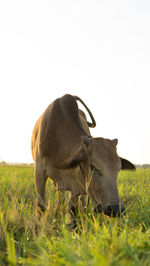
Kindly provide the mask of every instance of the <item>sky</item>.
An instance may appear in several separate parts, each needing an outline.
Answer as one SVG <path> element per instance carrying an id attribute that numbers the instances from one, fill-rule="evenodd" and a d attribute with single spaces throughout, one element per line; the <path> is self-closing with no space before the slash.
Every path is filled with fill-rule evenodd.
<path id="1" fill-rule="evenodd" d="M 102 137 L 111 139 L 118 138 L 118 154 L 137 164 L 150 163 L 150 0 L 144 0 L 63 0 L 31 0 L 21 1 L 8 0 L 0 2 L 0 159 L 9 162 L 20 162 L 33 163 L 30 146 L 32 132 L 35 122 L 50 103 L 57 98 L 67 93 L 81 97 L 90 109 L 94 116 L 98 126 L 90 131 L 93 137 Z"/>

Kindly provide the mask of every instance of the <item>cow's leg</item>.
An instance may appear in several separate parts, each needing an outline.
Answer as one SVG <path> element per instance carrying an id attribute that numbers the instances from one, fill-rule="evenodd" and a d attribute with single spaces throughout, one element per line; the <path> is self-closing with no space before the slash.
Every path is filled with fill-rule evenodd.
<path id="1" fill-rule="evenodd" d="M 80 197 L 80 202 L 81 200 L 83 210 L 85 210 L 88 204 L 87 202 L 86 204 L 86 195 L 84 194 L 83 193 Z"/>
<path id="2" fill-rule="evenodd" d="M 75 229 L 77 225 L 76 222 L 76 218 L 78 207 L 78 196 L 73 196 L 71 193 L 68 205 L 69 212 L 71 221 L 69 225 L 71 229 Z"/>
<path id="3" fill-rule="evenodd" d="M 70 201 L 69 199 L 68 207 L 71 219 L 71 221 L 70 225 L 72 229 L 75 229 L 77 225 L 76 222 L 76 218 L 78 211 L 80 201 L 82 205 L 83 210 L 84 209 L 86 208 L 86 195 L 75 196 L 71 194 Z"/>
<path id="4" fill-rule="evenodd" d="M 44 171 L 42 166 L 40 162 L 36 162 L 35 165 L 35 180 L 37 196 L 37 213 L 40 214 L 46 210 L 45 207 L 45 189 L 47 178 L 45 171 Z"/>

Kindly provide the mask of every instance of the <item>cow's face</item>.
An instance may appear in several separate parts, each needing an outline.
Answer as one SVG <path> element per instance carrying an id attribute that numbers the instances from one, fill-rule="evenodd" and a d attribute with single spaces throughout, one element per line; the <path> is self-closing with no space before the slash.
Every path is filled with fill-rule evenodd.
<path id="1" fill-rule="evenodd" d="M 101 205 L 102 210 L 103 209 L 105 214 L 109 216 L 116 216 L 125 210 L 123 204 L 120 200 L 118 192 L 117 183 L 117 179 L 118 173 L 121 168 L 121 161 L 116 151 L 117 140 L 112 140 L 100 138 L 92 138 L 87 145 L 92 174 L 88 186 L 88 190 L 91 197 L 96 203 L 98 211 Z"/>

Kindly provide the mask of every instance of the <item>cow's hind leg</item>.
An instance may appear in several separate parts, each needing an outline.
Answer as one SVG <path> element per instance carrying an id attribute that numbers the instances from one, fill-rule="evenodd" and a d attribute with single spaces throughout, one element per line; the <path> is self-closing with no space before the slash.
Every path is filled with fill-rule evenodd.
<path id="1" fill-rule="evenodd" d="M 45 207 L 45 192 L 46 182 L 48 177 L 46 175 L 45 171 L 44 171 L 42 166 L 40 162 L 36 162 L 35 167 L 35 180 L 37 196 L 37 214 L 41 214 L 40 215 L 46 210 Z"/>

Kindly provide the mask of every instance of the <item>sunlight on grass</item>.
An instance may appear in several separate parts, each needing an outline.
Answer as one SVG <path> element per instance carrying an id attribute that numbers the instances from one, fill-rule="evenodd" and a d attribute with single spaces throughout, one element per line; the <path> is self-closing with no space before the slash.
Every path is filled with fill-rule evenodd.
<path id="1" fill-rule="evenodd" d="M 109 218 L 102 213 L 98 214 L 93 213 L 92 208 L 92 202 L 88 205 L 85 213 L 80 209 L 77 219 L 77 231 L 69 231 L 68 227 L 66 223 L 67 211 L 68 193 L 66 193 L 66 202 L 59 201 L 60 193 L 53 186 L 52 182 L 48 182 L 47 187 L 47 211 L 40 221 L 36 218 L 35 211 L 36 199 L 33 174 L 33 167 L 4 166 L 0 166 L 0 197 L 1 201 L 0 208 L 0 265 L 143 265 L 149 265 L 150 257 L 150 195 L 149 191 L 150 179 L 150 170 L 122 171 L 120 172 L 118 180 L 119 193 L 126 207 L 126 215 L 119 218 Z"/>

